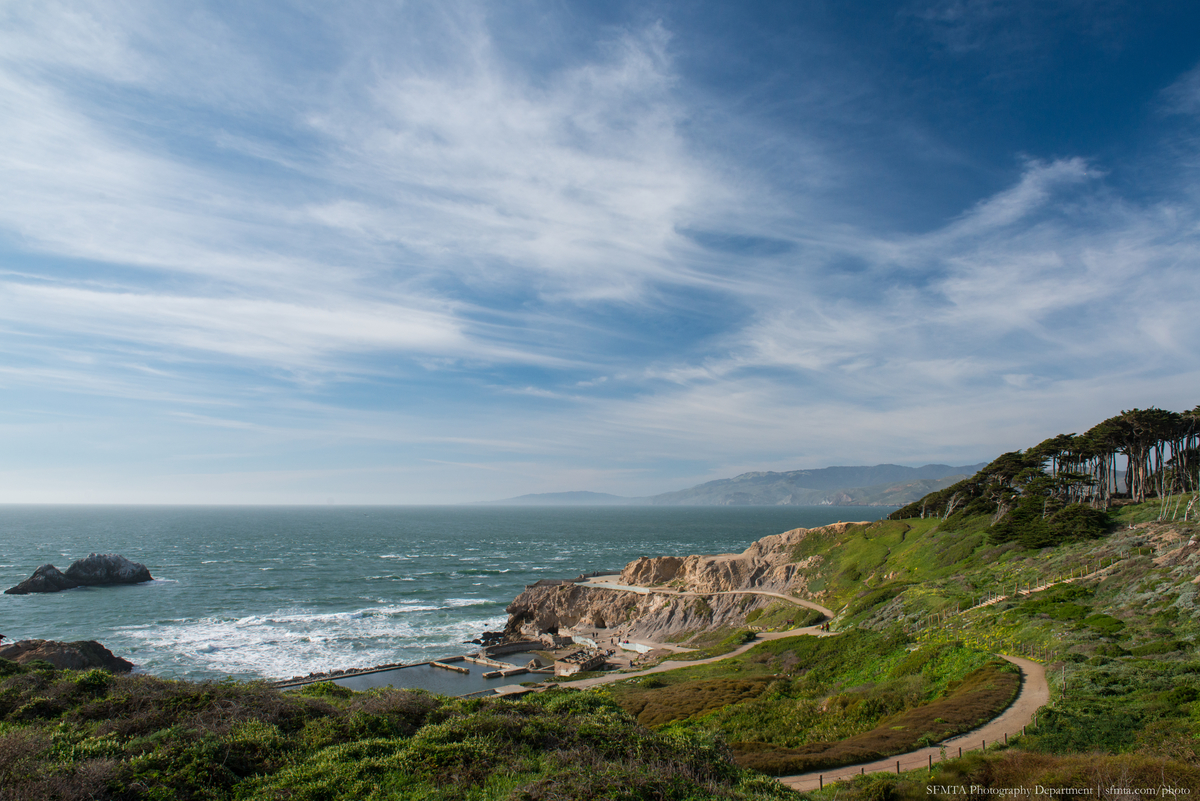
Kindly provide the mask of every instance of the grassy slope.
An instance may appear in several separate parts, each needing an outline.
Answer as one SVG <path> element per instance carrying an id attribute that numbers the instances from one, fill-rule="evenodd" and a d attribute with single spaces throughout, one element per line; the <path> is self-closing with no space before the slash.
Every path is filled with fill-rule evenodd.
<path id="1" fill-rule="evenodd" d="M 798 637 L 764 643 L 741 656 L 711 664 L 680 669 L 612 685 L 611 691 L 621 705 L 647 727 L 670 725 L 670 731 L 717 733 L 730 743 L 739 763 L 777 776 L 828 765 L 845 764 L 904 751 L 972 728 L 1007 706 L 1018 689 L 1019 679 L 1008 664 L 954 642 L 909 651 L 909 640 L 897 632 L 850 631 L 836 638 Z"/>

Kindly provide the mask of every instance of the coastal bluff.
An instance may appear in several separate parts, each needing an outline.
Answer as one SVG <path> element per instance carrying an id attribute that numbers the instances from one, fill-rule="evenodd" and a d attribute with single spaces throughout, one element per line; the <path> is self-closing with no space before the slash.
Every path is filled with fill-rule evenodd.
<path id="1" fill-rule="evenodd" d="M 747 614 L 778 602 L 778 595 L 818 602 L 822 595 L 808 589 L 809 570 L 824 558 L 818 554 L 794 561 L 795 548 L 813 531 L 844 530 L 851 523 L 840 523 L 815 529 L 796 529 L 757 540 L 740 554 L 643 557 L 626 564 L 613 589 L 574 581 L 529 586 L 506 608 L 509 618 L 505 631 L 506 637 L 535 637 L 548 632 L 579 628 L 620 630 L 624 636 L 663 642 L 679 642 L 714 629 L 745 626 Z M 635 591 L 615 588 L 622 586 L 639 589 Z"/>
<path id="2" fill-rule="evenodd" d="M 145 565 L 130 560 L 118 554 L 100 554 L 92 553 L 88 557 L 74 561 L 64 573 L 51 564 L 40 565 L 29 578 L 6 590 L 5 594 L 19 595 L 24 594 L 57 592 L 82 586 L 99 586 L 119 584 L 134 584 L 152 580 L 152 576 Z"/>

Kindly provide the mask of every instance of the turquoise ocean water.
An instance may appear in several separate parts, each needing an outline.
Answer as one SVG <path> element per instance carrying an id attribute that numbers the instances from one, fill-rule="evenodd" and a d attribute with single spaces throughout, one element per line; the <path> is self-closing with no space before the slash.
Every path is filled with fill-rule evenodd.
<path id="1" fill-rule="evenodd" d="M 505 625 L 505 607 L 525 586 L 540 579 L 573 577 L 583 572 L 620 567 L 640 556 L 738 552 L 762 536 L 844 520 L 877 519 L 891 509 L 836 507 L 70 507 L 0 506 L 0 585 L 7 589 L 29 576 L 38 565 L 49 562 L 61 569 L 91 552 L 118 553 L 147 565 L 156 581 L 142 585 L 80 589 L 54 594 L 0 597 L 0 633 L 11 639 L 97 640 L 149 673 L 176 678 L 276 678 L 383 663 L 424 661 L 467 651 L 462 642 Z"/>

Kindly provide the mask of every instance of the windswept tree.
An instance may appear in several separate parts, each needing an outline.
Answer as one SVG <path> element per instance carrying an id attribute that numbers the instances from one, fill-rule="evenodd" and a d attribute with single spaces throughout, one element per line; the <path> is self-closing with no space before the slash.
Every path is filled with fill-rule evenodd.
<path id="1" fill-rule="evenodd" d="M 1123 496 L 1140 503 L 1154 496 L 1164 500 L 1160 518 L 1167 514 L 1166 498 L 1179 493 L 1196 493 L 1185 513 L 1185 517 L 1200 503 L 1200 405 L 1190 411 L 1178 413 L 1156 408 L 1126 410 L 1080 434 L 1063 434 L 1052 437 L 1027 450 L 1005 453 L 971 477 L 893 512 L 892 519 L 935 516 L 947 521 L 959 516 L 990 514 L 994 540 L 1016 539 L 1031 547 L 1081 536 L 1094 536 L 1103 529 L 1104 513 L 1116 497 Z M 1118 456 L 1125 456 L 1124 493 L 1119 485 Z"/>

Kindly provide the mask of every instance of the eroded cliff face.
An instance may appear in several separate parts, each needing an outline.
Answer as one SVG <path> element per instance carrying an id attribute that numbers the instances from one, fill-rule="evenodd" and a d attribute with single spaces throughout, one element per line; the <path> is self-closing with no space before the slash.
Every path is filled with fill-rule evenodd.
<path id="1" fill-rule="evenodd" d="M 530 636 L 577 627 L 622 631 L 628 637 L 664 641 L 682 634 L 720 627 L 745 625 L 745 614 L 774 602 L 770 596 L 713 594 L 749 590 L 788 594 L 819 601 L 821 594 L 808 592 L 809 576 L 822 560 L 820 554 L 792 562 L 792 551 L 812 530 L 797 529 L 759 539 L 740 554 L 644 557 L 627 564 L 620 577 L 621 584 L 645 588 L 662 588 L 664 592 L 639 593 L 573 584 L 527 588 L 507 609 L 510 616 L 505 634 Z M 852 524 L 843 523 L 825 527 L 836 531 Z M 678 592 L 699 593 L 703 598 L 673 594 Z"/>
<path id="2" fill-rule="evenodd" d="M 772 599 L 766 596 L 721 595 L 702 597 L 655 593 L 644 594 L 573 584 L 527 588 L 507 608 L 509 619 L 505 633 L 509 637 L 531 636 L 568 629 L 597 629 L 602 637 L 606 631 L 630 638 L 663 641 L 716 628 L 744 625 L 746 613 L 767 606 Z"/>
<path id="3" fill-rule="evenodd" d="M 788 594 L 794 592 L 805 598 L 820 599 L 807 590 L 809 572 L 820 563 L 822 556 L 814 555 L 798 562 L 792 562 L 792 550 L 813 530 L 801 528 L 763 538 L 753 543 L 742 554 L 695 555 L 682 558 L 670 556 L 638 559 L 626 566 L 621 575 L 620 583 L 643 587 L 664 586 L 682 590 L 705 593 L 752 589 Z M 836 531 L 843 530 L 851 523 L 837 523 L 823 529 Z"/>

